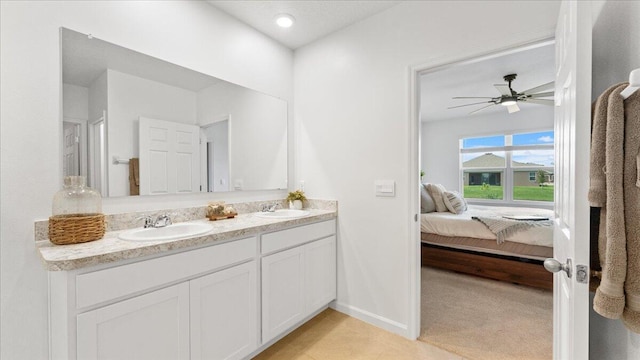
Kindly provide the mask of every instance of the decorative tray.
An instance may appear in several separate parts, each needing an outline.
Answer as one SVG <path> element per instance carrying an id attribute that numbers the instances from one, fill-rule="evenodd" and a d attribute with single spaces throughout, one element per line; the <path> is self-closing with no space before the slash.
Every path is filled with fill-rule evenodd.
<path id="1" fill-rule="evenodd" d="M 227 219 L 233 218 L 239 214 L 235 212 L 233 213 L 225 214 L 221 214 L 207 215 L 207 218 L 211 221 L 213 221 Z"/>

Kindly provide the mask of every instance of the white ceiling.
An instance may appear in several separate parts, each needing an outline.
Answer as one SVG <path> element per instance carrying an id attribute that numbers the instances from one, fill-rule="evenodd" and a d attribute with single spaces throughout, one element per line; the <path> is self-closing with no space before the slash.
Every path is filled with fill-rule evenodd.
<path id="1" fill-rule="evenodd" d="M 499 97 L 500 93 L 494 88 L 493 84 L 505 84 L 503 76 L 509 74 L 516 73 L 517 77 L 512 83 L 512 89 L 521 92 L 542 84 L 554 81 L 554 69 L 555 59 L 554 44 L 546 45 L 470 63 L 456 65 L 434 72 L 423 74 L 420 81 L 421 85 L 421 121 L 436 121 L 486 115 L 493 113 L 507 114 L 506 107 L 496 105 L 470 115 L 468 113 L 487 105 L 481 104 L 453 109 L 447 109 L 448 107 L 485 101 L 490 99 L 451 99 L 455 97 Z M 546 106 L 534 104 L 518 102 L 521 111 L 525 111 L 532 107 Z"/>
<path id="2" fill-rule="evenodd" d="M 358 0 L 340 1 L 281 1 L 207 0 L 210 4 L 290 48 L 295 49 L 314 41 L 340 29 L 360 21 L 399 3 L 401 1 L 362 1 Z M 286 29 L 278 27 L 274 21 L 275 16 L 282 13 L 291 14 L 296 20 L 293 27 Z"/>

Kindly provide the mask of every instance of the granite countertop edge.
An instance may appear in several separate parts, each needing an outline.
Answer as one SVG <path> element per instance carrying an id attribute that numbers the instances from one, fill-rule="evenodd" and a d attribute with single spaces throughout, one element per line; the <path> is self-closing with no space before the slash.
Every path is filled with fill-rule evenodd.
<path id="1" fill-rule="evenodd" d="M 120 240 L 117 235 L 127 230 L 107 232 L 102 239 L 85 243 L 68 245 L 56 245 L 47 240 L 36 241 L 36 246 L 46 271 L 69 271 L 104 264 L 162 254 L 178 250 L 185 250 L 213 244 L 219 242 L 251 236 L 261 233 L 281 230 L 293 226 L 309 224 L 325 220 L 329 220 L 337 217 L 337 212 L 332 210 L 305 209 L 310 211 L 309 215 L 304 217 L 291 219 L 270 219 L 260 218 L 252 214 L 241 214 L 234 218 L 209 222 L 207 219 L 195 220 L 189 222 L 207 222 L 213 225 L 214 229 L 205 234 L 191 237 L 171 240 L 139 242 Z"/>

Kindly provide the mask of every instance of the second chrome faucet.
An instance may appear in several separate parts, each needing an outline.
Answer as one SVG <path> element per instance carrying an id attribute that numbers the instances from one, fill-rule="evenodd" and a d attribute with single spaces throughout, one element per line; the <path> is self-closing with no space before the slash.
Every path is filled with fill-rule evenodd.
<path id="1" fill-rule="evenodd" d="M 167 226 L 172 224 L 172 220 L 168 214 L 163 214 L 158 216 L 154 221 L 151 216 L 144 216 L 138 219 L 143 219 L 144 223 L 143 227 L 146 228 L 159 228 Z"/>

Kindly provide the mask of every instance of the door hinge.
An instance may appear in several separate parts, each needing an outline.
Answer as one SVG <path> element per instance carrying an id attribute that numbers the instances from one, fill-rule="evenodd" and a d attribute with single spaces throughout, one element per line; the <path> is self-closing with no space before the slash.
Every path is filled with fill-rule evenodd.
<path id="1" fill-rule="evenodd" d="M 414 221 L 417 222 L 418 220 L 418 214 L 414 214 Z"/>
<path id="2" fill-rule="evenodd" d="M 577 265 L 576 268 L 576 281 L 579 283 L 588 283 L 588 275 L 589 273 L 588 266 L 584 265 Z"/>

